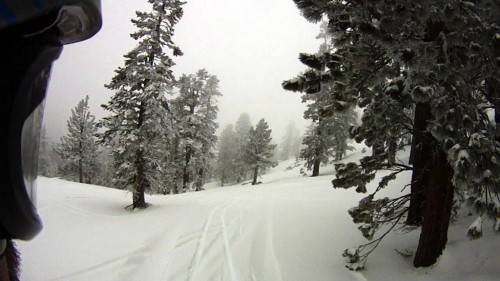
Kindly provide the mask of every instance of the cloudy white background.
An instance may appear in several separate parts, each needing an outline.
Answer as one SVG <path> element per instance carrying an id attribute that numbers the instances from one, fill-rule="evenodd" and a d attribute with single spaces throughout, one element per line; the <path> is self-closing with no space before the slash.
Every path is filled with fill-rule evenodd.
<path id="1" fill-rule="evenodd" d="M 307 22 L 302 16 L 292 0 L 188 0 L 184 7 L 184 16 L 176 27 L 174 42 L 184 51 L 184 56 L 173 58 L 176 63 L 174 70 L 176 76 L 194 73 L 201 68 L 207 69 L 210 74 L 217 75 L 220 81 L 220 90 L 223 96 L 219 98 L 219 121 L 221 129 L 226 124 L 235 123 L 241 113 L 247 112 L 255 125 L 260 118 L 265 118 L 273 130 L 275 142 L 280 142 L 284 129 L 290 121 L 295 121 L 301 129 L 308 123 L 301 117 L 306 106 L 301 103 L 300 94 L 284 91 L 281 87 L 282 81 L 293 77 L 306 68 L 297 60 L 299 52 L 316 52 L 320 42 L 315 38 L 319 30 L 317 25 Z M 123 55 L 135 47 L 136 43 L 129 35 L 135 29 L 129 20 L 135 16 L 135 11 L 149 11 L 150 7 L 146 0 L 102 0 L 103 26 L 100 32 L 90 40 L 66 46 L 60 58 L 54 65 L 48 97 L 46 103 L 45 124 L 51 140 L 56 141 L 66 133 L 66 122 L 77 102 L 89 94 L 91 111 L 98 119 L 107 114 L 99 105 L 107 102 L 114 93 L 104 87 L 114 75 L 114 70 L 123 65 Z"/>

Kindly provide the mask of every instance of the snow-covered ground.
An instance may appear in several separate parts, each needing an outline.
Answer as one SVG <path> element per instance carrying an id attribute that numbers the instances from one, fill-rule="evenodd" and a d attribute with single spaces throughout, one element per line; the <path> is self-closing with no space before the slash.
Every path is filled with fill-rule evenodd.
<path id="1" fill-rule="evenodd" d="M 364 195 L 351 190 L 336 190 L 331 187 L 334 172 L 332 167 L 322 167 L 321 176 L 313 178 L 301 176 L 298 167 L 285 171 L 294 161 L 282 163 L 261 179 L 263 183 L 257 186 L 241 185 L 219 188 L 212 184 L 203 192 L 164 196 L 160 195 L 147 196 L 147 201 L 153 205 L 146 210 L 132 211 L 123 208 L 131 203 L 131 194 L 123 191 L 47 178 L 39 178 L 38 207 L 44 222 L 44 230 L 34 241 L 19 242 L 23 263 L 22 280 L 216 280 L 267 281 L 376 280 L 384 281 L 397 280 L 500 280 L 500 241 L 488 228 L 488 221 L 484 226 L 483 239 L 470 241 L 465 237 L 466 227 L 477 217 L 462 215 L 458 223 L 451 226 L 446 252 L 433 268 L 413 269 L 411 258 L 405 259 L 395 251 L 414 251 L 418 243 L 419 231 L 404 235 L 400 233 L 390 234 L 369 258 L 366 271 L 354 272 L 346 269 L 341 255 L 344 249 L 366 242 L 347 213 Z M 389 192 L 395 194 L 408 182 L 409 174 L 404 174 L 391 185 Z M 362 157 L 359 149 L 343 161 L 349 161 Z"/>

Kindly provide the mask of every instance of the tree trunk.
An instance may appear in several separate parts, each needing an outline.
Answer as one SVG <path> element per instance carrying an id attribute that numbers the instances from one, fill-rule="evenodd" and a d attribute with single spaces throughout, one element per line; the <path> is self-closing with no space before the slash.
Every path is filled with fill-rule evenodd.
<path id="1" fill-rule="evenodd" d="M 133 196 L 133 203 L 132 205 L 133 209 L 137 208 L 142 209 L 147 208 L 148 205 L 146 203 L 144 194 L 145 190 L 144 185 L 145 178 L 144 177 L 144 153 L 141 149 L 137 153 L 137 157 L 135 162 L 136 170 L 135 184 Z M 141 128 L 143 121 L 145 108 L 142 104 L 139 106 L 138 128 Z"/>
<path id="2" fill-rule="evenodd" d="M 224 187 L 225 177 L 225 171 L 223 170 L 221 174 L 221 187 Z"/>
<path id="3" fill-rule="evenodd" d="M 196 184 L 196 190 L 194 191 L 200 191 L 202 190 L 203 180 L 204 171 L 201 167 L 198 171 L 198 178 Z"/>
<path id="4" fill-rule="evenodd" d="M 79 160 L 79 182 L 81 183 L 85 182 L 83 180 L 83 165 L 81 157 Z"/>
<path id="5" fill-rule="evenodd" d="M 320 160 L 318 159 L 317 158 L 314 162 L 313 167 L 312 177 L 315 177 L 319 175 L 320 164 Z"/>
<path id="6" fill-rule="evenodd" d="M 427 200 L 425 208 L 425 215 L 417 251 L 413 263 L 415 267 L 426 267 L 434 264 L 442 253 L 447 243 L 447 235 L 453 201 L 454 191 L 454 187 L 451 181 L 453 174 L 453 168 L 448 162 L 445 152 L 439 150 L 434 160 L 431 180 L 427 194 Z"/>
<path id="7" fill-rule="evenodd" d="M 254 170 L 253 177 L 252 185 L 256 185 L 257 184 L 258 172 L 258 166 L 255 166 Z"/>
<path id="8" fill-rule="evenodd" d="M 398 146 L 396 141 L 395 139 L 391 139 L 388 141 L 387 156 L 387 160 L 389 165 L 392 166 L 396 163 L 396 159 L 397 149 Z"/>
<path id="9" fill-rule="evenodd" d="M 172 142 L 173 143 L 172 148 L 171 155 L 174 155 L 173 160 L 174 163 L 179 163 L 180 161 L 178 154 L 179 156 L 179 141 L 178 137 L 175 137 Z M 172 189 L 173 194 L 179 194 L 179 189 L 178 185 L 179 179 L 179 174 L 176 170 L 174 173 L 173 186 L 173 191 Z M 177 169 L 178 168 L 174 169 L 177 170 Z"/>
<path id="10" fill-rule="evenodd" d="M 133 194 L 133 209 L 137 208 L 142 209 L 146 208 L 148 206 L 146 205 L 144 191 L 145 193 L 144 182 L 144 164 L 143 153 L 144 152 L 140 151 L 137 156 L 136 163 L 136 171 L 135 186 L 135 190 Z"/>
<path id="11" fill-rule="evenodd" d="M 192 151 L 190 147 L 187 147 L 186 150 L 185 160 L 185 164 L 183 170 L 183 189 L 187 189 L 190 181 L 190 177 L 188 169 L 188 167 L 191 157 Z"/>
<path id="12" fill-rule="evenodd" d="M 427 103 L 417 103 L 415 110 L 414 127 L 412 147 L 413 155 L 413 170 L 411 184 L 411 195 L 410 202 L 406 224 L 411 225 L 421 225 L 424 212 L 424 205 L 426 198 L 426 190 L 429 183 L 431 170 L 433 169 L 433 162 L 432 162 L 436 148 L 436 141 L 432 135 L 427 130 L 427 123 L 432 117 L 430 105 Z"/>
<path id="13" fill-rule="evenodd" d="M 82 183 L 83 183 L 83 159 L 82 161 L 83 155 L 83 151 L 82 142 L 80 139 L 79 144 L 79 154 L 80 152 L 78 164 L 79 166 L 79 182 Z"/>
<path id="14" fill-rule="evenodd" d="M 321 162 L 320 159 L 322 152 L 320 147 L 316 146 L 315 149 L 315 159 L 313 165 L 313 170 L 312 177 L 315 177 L 319 175 L 319 171 Z M 321 128 L 320 124 L 324 121 L 320 118 L 319 122 L 318 120 L 318 125 L 316 128 L 316 133 L 319 138 L 322 134 Z"/>

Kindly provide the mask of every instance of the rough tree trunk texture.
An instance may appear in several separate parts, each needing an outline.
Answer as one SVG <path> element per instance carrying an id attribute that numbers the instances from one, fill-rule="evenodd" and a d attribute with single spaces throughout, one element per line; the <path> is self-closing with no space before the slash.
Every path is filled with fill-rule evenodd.
<path id="1" fill-rule="evenodd" d="M 83 180 L 83 165 L 81 157 L 79 160 L 79 182 L 81 183 L 85 182 Z"/>
<path id="2" fill-rule="evenodd" d="M 145 201 L 145 197 L 144 192 L 145 192 L 144 183 L 144 153 L 141 149 L 137 153 L 137 157 L 135 162 L 136 170 L 135 186 L 133 196 L 133 202 L 132 206 L 134 210 L 136 208 L 143 209 L 148 207 Z M 143 105 L 140 103 L 139 110 L 138 123 L 137 127 L 141 129 L 144 119 L 144 113 L 145 109 Z"/>
<path id="3" fill-rule="evenodd" d="M 312 177 L 315 177 L 319 175 L 320 163 L 321 163 L 319 159 L 316 159 L 313 164 L 313 168 Z"/>
<path id="4" fill-rule="evenodd" d="M 201 191 L 202 189 L 203 181 L 204 171 L 201 167 L 198 171 L 198 178 L 196 183 L 196 187 L 195 191 Z"/>
<path id="5" fill-rule="evenodd" d="M 189 187 L 190 179 L 189 171 L 188 170 L 188 166 L 191 159 L 192 153 L 192 151 L 190 147 L 187 147 L 186 150 L 185 160 L 185 164 L 183 170 L 183 188 L 186 189 Z"/>
<path id="6" fill-rule="evenodd" d="M 430 133 L 426 130 L 428 122 L 432 116 L 430 105 L 427 103 L 417 103 L 415 110 L 415 117 L 412 147 L 413 157 L 413 170 L 411 184 L 411 195 L 410 202 L 406 224 L 411 225 L 421 225 L 424 212 L 424 205 L 426 198 L 426 191 L 430 178 L 430 173 L 433 168 L 434 151 L 436 150 L 435 140 Z"/>
<path id="7" fill-rule="evenodd" d="M 409 158 L 408 164 L 411 165 L 415 164 L 414 163 L 415 153 L 416 143 L 415 136 L 415 132 L 413 132 L 413 136 L 411 142 L 411 146 Z M 415 131 L 415 128 L 412 130 Z"/>
<path id="8" fill-rule="evenodd" d="M 453 174 L 453 168 L 448 162 L 445 152 L 439 150 L 434 160 L 434 169 L 432 170 L 431 181 L 427 191 L 424 221 L 422 225 L 422 231 L 420 237 L 419 243 L 413 263 L 415 267 L 427 267 L 434 264 L 445 248 L 447 241 L 448 228 L 451 216 L 451 212 L 453 204 L 454 187 L 451 181 Z"/>
<path id="9" fill-rule="evenodd" d="M 312 177 L 315 177 L 319 175 L 319 172 L 321 161 L 319 160 L 321 156 L 322 152 L 321 153 L 321 148 L 317 147 L 315 149 L 315 159 L 313 164 L 313 168 Z M 319 126 L 317 127 L 316 128 L 316 133 L 319 138 L 322 134 L 321 127 Z M 318 124 L 320 124 L 322 123 L 322 119 L 320 119 Z"/>
<path id="10" fill-rule="evenodd" d="M 225 171 L 223 170 L 221 174 L 221 187 L 224 187 L 225 179 Z"/>
<path id="11" fill-rule="evenodd" d="M 144 183 L 144 164 L 143 153 L 144 152 L 140 151 L 137 156 L 136 163 L 136 171 L 135 190 L 133 194 L 133 209 L 137 208 L 142 209 L 146 208 L 148 206 L 146 205 L 144 192 L 145 194 Z"/>
<path id="12" fill-rule="evenodd" d="M 83 159 L 82 161 L 83 155 L 83 145 L 81 139 L 79 142 L 79 159 L 78 163 L 79 167 L 79 182 L 82 183 L 83 183 Z M 81 133 L 82 135 L 82 132 Z"/>
<path id="13" fill-rule="evenodd" d="M 388 142 L 388 146 L 387 151 L 388 157 L 387 155 L 388 164 L 392 166 L 393 165 L 396 163 L 397 144 L 396 140 L 392 139 L 389 141 Z"/>
<path id="14" fill-rule="evenodd" d="M 259 167 L 257 165 L 254 169 L 253 178 L 252 185 L 256 185 L 257 184 L 258 170 Z"/>
<path id="15" fill-rule="evenodd" d="M 179 142 L 178 138 L 175 138 L 173 142 L 172 150 L 171 154 L 174 155 L 174 158 L 173 161 L 178 163 L 179 159 L 177 155 L 180 153 L 178 153 L 179 149 Z M 179 194 L 178 179 L 178 174 L 179 173 L 175 172 L 173 182 L 173 194 Z"/>

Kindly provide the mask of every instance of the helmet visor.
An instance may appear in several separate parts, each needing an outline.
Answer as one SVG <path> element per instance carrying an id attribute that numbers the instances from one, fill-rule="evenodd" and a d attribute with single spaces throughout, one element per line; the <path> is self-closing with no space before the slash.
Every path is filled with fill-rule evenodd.
<path id="1" fill-rule="evenodd" d="M 23 177 L 27 194 L 31 200 L 32 204 L 36 206 L 36 182 L 38 171 L 38 163 L 39 147 L 41 127 L 43 118 L 44 104 L 44 100 L 29 116 L 24 123 L 22 131 L 21 142 L 21 153 Z"/>

